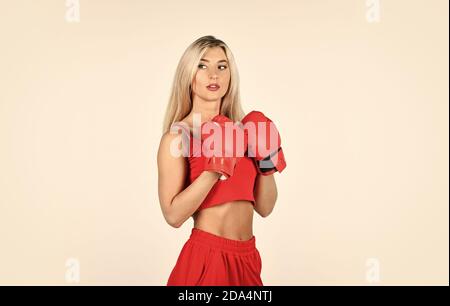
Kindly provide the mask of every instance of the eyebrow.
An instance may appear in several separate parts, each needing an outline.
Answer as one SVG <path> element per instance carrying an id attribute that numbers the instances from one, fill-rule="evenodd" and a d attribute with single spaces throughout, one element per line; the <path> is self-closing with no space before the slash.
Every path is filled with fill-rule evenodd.
<path id="1" fill-rule="evenodd" d="M 220 60 L 216 63 L 227 62 L 227 60 L 226 60 Z M 209 60 L 202 58 L 201 61 L 210 62 Z"/>

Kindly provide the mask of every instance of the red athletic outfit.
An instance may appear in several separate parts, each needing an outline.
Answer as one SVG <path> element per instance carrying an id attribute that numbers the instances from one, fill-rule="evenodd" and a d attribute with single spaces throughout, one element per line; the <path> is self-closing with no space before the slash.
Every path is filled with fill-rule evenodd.
<path id="1" fill-rule="evenodd" d="M 260 276 L 262 267 L 260 255 L 255 245 L 255 235 L 250 240 L 244 241 L 232 240 L 209 233 L 193 227 L 190 237 L 183 247 L 176 264 L 167 282 L 167 286 L 264 286 Z"/>
<path id="2" fill-rule="evenodd" d="M 189 239 L 184 245 L 167 282 L 167 286 L 263 286 L 260 275 L 262 266 L 260 254 L 256 247 L 255 236 L 245 241 L 234 240 L 222 237 L 197 229 L 193 228 Z M 236 200 L 246 200 L 256 204 L 253 192 L 257 172 L 254 162 L 248 157 L 243 157 L 237 162 L 233 175 L 226 180 L 218 180 L 198 209 L 199 210 Z M 201 147 L 194 147 L 193 142 L 198 141 L 189 130 L 185 135 L 189 135 L 189 171 L 187 183 L 191 184 L 202 172 L 205 158 L 196 148 L 201 150 Z"/>

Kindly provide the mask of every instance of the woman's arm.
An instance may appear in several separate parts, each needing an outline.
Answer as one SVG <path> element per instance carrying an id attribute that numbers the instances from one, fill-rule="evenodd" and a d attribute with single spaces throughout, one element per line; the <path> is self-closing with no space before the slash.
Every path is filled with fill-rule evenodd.
<path id="1" fill-rule="evenodd" d="M 273 174 L 265 176 L 258 174 L 256 180 L 254 190 L 254 194 L 256 202 L 254 208 L 257 213 L 263 217 L 267 217 L 272 211 L 275 205 L 277 198 L 277 188 L 274 176 Z"/>
<path id="2" fill-rule="evenodd" d="M 170 149 L 172 141 L 178 141 L 180 151 L 182 146 L 181 135 L 175 135 L 166 133 L 161 140 L 157 158 L 158 168 L 158 186 L 159 200 L 163 214 L 168 224 L 174 227 L 178 228 L 197 210 L 219 178 L 220 174 L 216 172 L 208 171 L 203 171 L 199 177 L 190 185 L 184 189 L 185 181 L 187 173 L 187 163 L 186 158 L 182 155 L 178 157 L 172 156 Z"/>

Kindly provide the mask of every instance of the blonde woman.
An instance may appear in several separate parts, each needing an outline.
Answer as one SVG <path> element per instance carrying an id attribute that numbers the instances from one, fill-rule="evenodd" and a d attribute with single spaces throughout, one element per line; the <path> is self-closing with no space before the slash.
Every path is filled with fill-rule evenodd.
<path id="1" fill-rule="evenodd" d="M 224 42 L 212 36 L 205 36 L 198 39 L 187 48 L 178 64 L 164 121 L 163 134 L 158 152 L 159 198 L 162 211 L 166 222 L 177 229 L 192 216 L 194 223 L 190 237 L 184 245 L 167 282 L 168 286 L 178 285 L 191 286 L 211 285 L 238 286 L 262 286 L 261 274 L 262 262 L 256 246 L 252 228 L 254 211 L 265 218 L 273 210 L 277 197 L 277 188 L 273 173 L 282 171 L 286 166 L 278 132 L 272 122 L 263 113 L 254 111 L 244 116 L 240 101 L 238 71 L 231 51 Z M 220 132 L 223 146 L 213 143 L 214 154 L 204 154 L 204 143 Z M 229 136 L 225 130 L 231 126 L 236 131 Z M 262 142 L 271 144 L 262 148 Z M 251 138 L 248 126 L 252 126 Z"/>

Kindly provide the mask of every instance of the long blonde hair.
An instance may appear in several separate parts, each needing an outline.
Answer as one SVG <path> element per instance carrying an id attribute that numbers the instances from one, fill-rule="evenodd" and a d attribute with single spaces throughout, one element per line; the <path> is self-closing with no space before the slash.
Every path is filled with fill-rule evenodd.
<path id="1" fill-rule="evenodd" d="M 163 128 L 163 133 L 169 132 L 173 123 L 181 121 L 184 118 L 191 112 L 193 106 L 192 97 L 192 89 L 191 85 L 196 73 L 200 60 L 209 48 L 217 47 L 221 47 L 225 53 L 228 61 L 230 72 L 230 83 L 227 92 L 222 99 L 220 110 L 220 114 L 225 115 L 235 122 L 241 120 L 244 114 L 241 104 L 239 89 L 239 77 L 236 65 L 232 52 L 224 42 L 212 36 L 203 36 L 195 41 L 186 49 L 179 62 L 177 67 L 172 86 L 171 93 L 164 119 Z"/>

